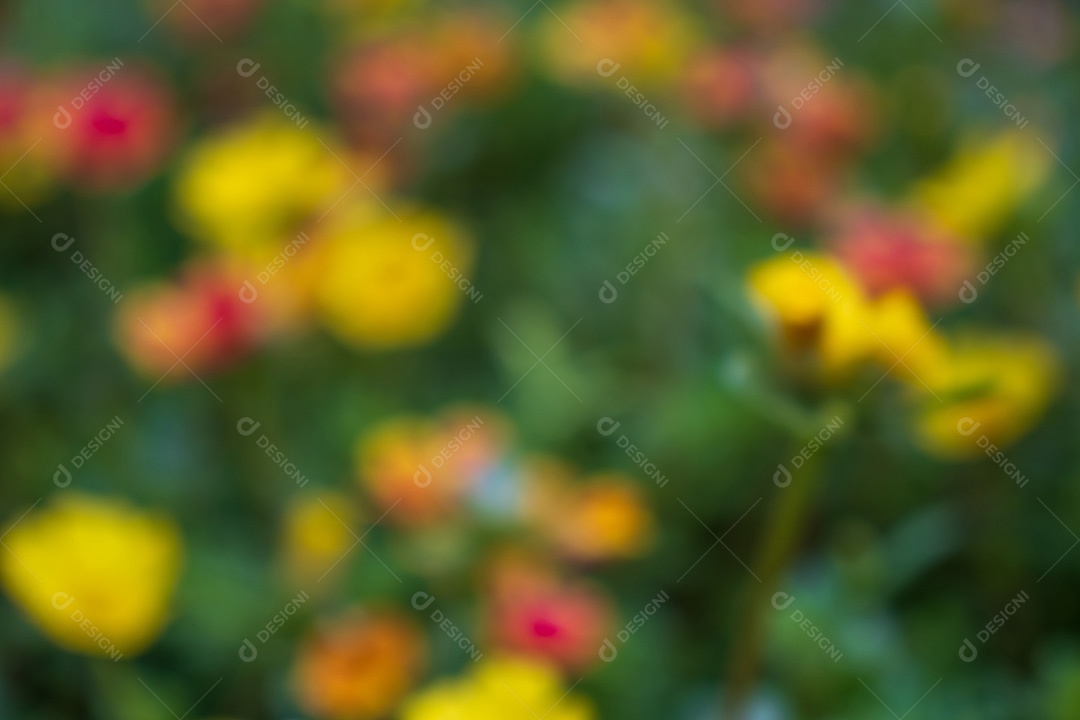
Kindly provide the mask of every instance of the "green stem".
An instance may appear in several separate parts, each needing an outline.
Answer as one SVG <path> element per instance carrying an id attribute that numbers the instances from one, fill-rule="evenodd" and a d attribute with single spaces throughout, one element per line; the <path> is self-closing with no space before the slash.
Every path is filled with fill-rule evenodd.
<path id="1" fill-rule="evenodd" d="M 790 563 L 803 529 L 809 503 L 820 476 L 823 450 L 809 458 L 794 475 L 790 485 L 779 489 L 780 494 L 764 527 L 764 533 L 754 565 L 757 580 L 750 585 L 730 657 L 725 685 L 724 720 L 739 720 L 746 704 L 756 685 L 761 665 L 769 613 L 772 612 L 771 597 L 777 590 L 781 576 Z"/>

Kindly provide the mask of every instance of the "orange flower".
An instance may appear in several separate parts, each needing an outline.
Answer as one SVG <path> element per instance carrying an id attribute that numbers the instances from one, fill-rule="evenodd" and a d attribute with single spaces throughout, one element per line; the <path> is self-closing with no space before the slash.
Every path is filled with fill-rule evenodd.
<path id="1" fill-rule="evenodd" d="M 468 492 L 475 489 L 477 495 L 487 495 L 479 485 L 490 478 L 504 455 L 509 433 L 508 423 L 499 415 L 486 409 L 458 407 L 446 411 L 436 418 L 398 417 L 380 423 L 361 440 L 357 448 L 357 469 L 359 482 L 371 492 L 377 505 L 384 509 L 396 508 L 388 520 L 410 524 L 420 524 L 445 519 L 459 510 Z M 489 495 L 497 495 L 496 488 Z"/>
<path id="2" fill-rule="evenodd" d="M 866 142 L 874 130 L 874 98 L 869 85 L 838 57 L 829 58 L 813 45 L 787 45 L 765 56 L 761 64 L 762 90 L 766 97 L 768 106 L 766 116 L 778 122 L 773 113 L 781 113 L 780 123 L 786 122 L 782 131 L 801 148 L 831 155 L 846 156 Z M 817 87 L 807 87 L 811 81 Z"/>
<path id="3" fill-rule="evenodd" d="M 622 92 L 616 85 L 618 78 L 599 75 L 597 65 L 602 61 L 617 62 L 619 75 L 638 87 L 657 92 L 680 75 L 698 44 L 699 37 L 694 19 L 684 14 L 677 4 L 642 0 L 580 0 L 561 6 L 558 17 L 549 15 L 543 19 L 540 29 L 540 44 L 552 74 L 570 84 L 607 87 L 616 92 Z"/>
<path id="4" fill-rule="evenodd" d="M 378 718 L 387 715 L 412 687 L 423 665 L 424 650 L 420 633 L 411 623 L 396 615 L 385 613 L 368 614 L 355 609 L 345 616 L 322 627 L 302 645 L 293 674 L 294 684 L 298 702 L 305 712 L 318 717 L 359 719 Z"/>
<path id="5" fill-rule="evenodd" d="M 256 305 L 244 303 L 239 296 L 243 278 L 219 265 L 195 265 L 186 269 L 176 282 L 146 286 L 133 292 L 124 302 L 117 317 L 117 341 L 121 350 L 138 369 L 149 375 L 162 374 L 171 368 L 186 372 L 178 359 L 195 371 L 218 367 L 231 361 L 254 345 L 259 334 L 260 322 L 255 313 Z"/>
<path id="6" fill-rule="evenodd" d="M 463 12 L 459 10 L 434 24 L 430 44 L 438 58 L 433 66 L 433 94 L 439 92 L 458 76 L 465 77 L 463 72 L 478 59 L 483 63 L 460 86 L 460 93 L 471 99 L 495 96 L 506 87 L 515 71 L 515 60 L 512 43 L 500 42 L 505 31 L 514 21 L 501 16 L 493 16 L 474 11 Z"/>
<path id="7" fill-rule="evenodd" d="M 359 481 L 372 495 L 377 505 L 385 510 L 395 507 L 388 521 L 421 524 L 445 518 L 457 511 L 473 477 L 459 472 L 455 465 L 436 469 L 431 459 L 439 457 L 445 441 L 434 422 L 420 418 L 401 417 L 383 422 L 363 438 L 357 447 L 357 464 Z"/>
<path id="8" fill-rule="evenodd" d="M 362 146 L 383 151 L 400 136 L 401 127 L 411 126 L 413 115 L 421 103 L 430 99 L 433 83 L 432 60 L 422 37 L 406 35 L 387 39 L 355 49 L 339 60 L 332 78 L 332 92 L 338 111 L 352 141 Z"/>
<path id="9" fill-rule="evenodd" d="M 834 153 L 802 143 L 799 134 L 772 135 L 753 150 L 753 162 L 741 164 L 740 171 L 755 202 L 787 223 L 801 225 L 808 223 L 817 218 L 832 199 L 839 194 L 846 167 Z"/>
<path id="10" fill-rule="evenodd" d="M 558 526 L 560 545 L 568 556 L 584 560 L 601 560 L 640 557 L 647 548 L 651 539 L 653 520 L 645 505 L 640 489 L 628 478 L 616 473 L 605 473 L 586 480 L 586 485 L 575 492 L 566 524 Z"/>
<path id="11" fill-rule="evenodd" d="M 526 498 L 523 507 L 526 518 L 566 556 L 572 559 L 590 562 L 639 557 L 650 545 L 654 520 L 645 505 L 641 491 L 631 478 L 617 473 L 602 473 L 579 483 L 572 469 L 556 461 L 541 458 L 529 460 L 525 468 Z"/>

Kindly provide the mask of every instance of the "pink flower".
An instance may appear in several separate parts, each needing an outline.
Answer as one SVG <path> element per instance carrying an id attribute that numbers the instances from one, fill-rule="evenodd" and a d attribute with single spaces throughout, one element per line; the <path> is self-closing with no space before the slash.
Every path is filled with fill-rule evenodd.
<path id="1" fill-rule="evenodd" d="M 124 189 L 139 185 L 158 171 L 172 148 L 176 133 L 175 104 L 171 93 L 163 82 L 147 72 L 122 66 L 107 80 L 100 80 L 104 71 L 82 69 L 71 72 L 53 85 L 52 94 L 58 107 L 57 126 L 46 149 L 58 174 L 76 186 L 98 191 Z"/>
<path id="2" fill-rule="evenodd" d="M 852 271 L 869 294 L 877 296 L 894 289 L 905 288 L 913 292 L 925 303 L 938 305 L 958 300 L 958 290 L 971 270 L 974 258 L 970 249 L 943 231 L 906 214 L 866 206 L 847 216 L 843 221 L 831 244 L 840 260 Z"/>
<path id="3" fill-rule="evenodd" d="M 558 579 L 544 568 L 522 564 L 519 558 L 496 569 L 495 585 L 487 619 L 491 641 L 502 649 L 518 653 L 540 657 L 571 671 L 580 671 L 598 659 L 598 651 L 611 626 L 612 614 L 608 600 L 591 586 L 584 583 Z"/>

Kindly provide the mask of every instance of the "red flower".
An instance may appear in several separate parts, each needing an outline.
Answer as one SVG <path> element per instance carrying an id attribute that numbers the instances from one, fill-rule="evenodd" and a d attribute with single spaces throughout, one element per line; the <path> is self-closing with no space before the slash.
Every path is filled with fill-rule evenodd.
<path id="1" fill-rule="evenodd" d="M 242 277 L 223 268 L 212 266 L 196 266 L 186 269 L 178 281 L 139 289 L 124 301 L 118 320 L 118 337 L 121 349 L 133 364 L 151 376 L 173 370 L 182 378 L 188 375 L 183 365 L 196 372 L 226 365 L 252 348 L 261 337 L 265 324 L 256 312 L 256 304 L 245 304 L 238 295 L 243 283 Z"/>
<path id="2" fill-rule="evenodd" d="M 132 187 L 142 183 L 158 171 L 171 149 L 176 131 L 175 108 L 172 96 L 162 82 L 149 74 L 114 61 L 97 72 L 83 70 L 71 73 L 55 84 L 52 92 L 57 110 L 54 121 L 57 128 L 51 135 L 46 150 L 58 174 L 73 184 L 92 190 L 107 191 Z"/>
<path id="3" fill-rule="evenodd" d="M 911 216 L 899 213 L 889 213 L 875 208 L 863 208 L 846 218 L 831 244 L 841 260 L 858 278 L 869 294 L 877 296 L 895 288 L 906 288 L 916 294 L 924 303 L 937 304 L 956 301 L 960 287 L 972 268 L 973 255 L 970 249 L 945 233 Z"/>
<path id="4" fill-rule="evenodd" d="M 497 567 L 487 623 L 492 642 L 501 648 L 516 653 L 540 657 L 569 670 L 580 671 L 597 660 L 599 649 L 611 626 L 612 613 L 607 599 L 586 583 L 561 581 L 542 568 L 523 564 L 517 558 Z"/>

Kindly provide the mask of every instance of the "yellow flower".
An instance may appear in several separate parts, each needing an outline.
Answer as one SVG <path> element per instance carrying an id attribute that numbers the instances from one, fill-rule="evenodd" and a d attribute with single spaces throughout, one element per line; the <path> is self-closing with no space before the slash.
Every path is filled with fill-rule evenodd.
<path id="1" fill-rule="evenodd" d="M 180 567 L 182 550 L 178 529 L 169 518 L 137 511 L 122 501 L 69 494 L 54 501 L 50 507 L 27 514 L 8 532 L 5 541 L 9 551 L 0 555 L 0 580 L 11 598 L 48 637 L 65 649 L 117 658 L 141 652 L 155 639 L 168 619 L 170 600 Z"/>
<path id="2" fill-rule="evenodd" d="M 748 278 L 749 287 L 761 311 L 776 327 L 782 348 L 790 355 L 796 357 L 806 355 L 824 377 L 832 379 L 845 374 L 870 355 L 876 342 L 868 328 L 869 308 L 862 290 L 835 261 L 823 256 L 795 251 L 768 259 L 751 268 Z"/>
<path id="3" fill-rule="evenodd" d="M 241 251 L 283 245 L 294 237 L 305 218 L 316 219 L 341 197 L 352 182 L 346 169 L 310 128 L 302 129 L 278 114 L 267 114 L 203 139 L 195 144 L 181 170 L 175 190 L 179 212 L 197 238 L 221 248 Z"/>
<path id="4" fill-rule="evenodd" d="M 457 230 L 439 216 L 425 212 L 399 209 L 396 217 L 375 204 L 356 204 L 336 209 L 319 241 L 321 276 L 316 289 L 316 305 L 329 329 L 345 340 L 359 346 L 373 348 L 391 348 L 415 346 L 428 342 L 448 327 L 466 293 L 480 297 L 467 275 L 471 262 L 471 247 Z"/>
<path id="5" fill-rule="evenodd" d="M 674 4 L 642 0 L 585 0 L 560 7 L 558 18 L 548 13 L 540 26 L 540 46 L 551 72 L 562 81 L 572 84 L 609 87 L 618 93 L 630 85 L 658 90 L 670 85 L 682 72 L 697 47 L 699 38 L 693 21 Z"/>
<path id="6" fill-rule="evenodd" d="M 928 321 L 925 313 L 915 296 L 905 290 L 895 290 L 876 300 L 871 306 L 868 321 L 876 341 L 872 346 L 873 358 L 885 368 L 913 381 L 921 386 L 920 379 L 940 367 L 947 349 L 944 339 L 936 332 Z"/>
<path id="7" fill-rule="evenodd" d="M 357 513 L 348 498 L 343 494 L 323 491 L 316 497 L 305 495 L 294 498 L 286 508 L 283 533 L 283 540 L 286 568 L 290 576 L 299 580 L 319 580 L 354 543 L 355 539 L 349 528 L 355 527 Z"/>
<path id="8" fill-rule="evenodd" d="M 989 442 L 999 447 L 1011 443 L 1026 433 L 1041 416 L 1051 399 L 1060 379 L 1059 363 L 1055 352 L 1041 340 L 1029 337 L 992 336 L 965 338 L 945 354 L 945 362 L 922 378 L 937 396 L 924 395 L 915 428 L 918 441 L 928 452 L 945 457 L 962 457 L 978 455 Z"/>
<path id="9" fill-rule="evenodd" d="M 1031 132 L 1015 130 L 1002 133 L 987 141 L 972 144 L 935 175 L 917 184 L 912 193 L 913 205 L 942 227 L 960 237 L 973 242 L 986 242 L 988 235 L 1040 186 L 1047 175 L 1053 159 L 1049 151 L 1041 145 Z"/>
<path id="10" fill-rule="evenodd" d="M 401 720 L 535 720 L 538 716 L 550 720 L 591 720 L 595 716 L 590 704 L 577 695 L 567 693 L 556 671 L 548 665 L 529 660 L 505 657 L 481 660 L 466 676 L 441 681 L 416 694 L 403 705 Z"/>

